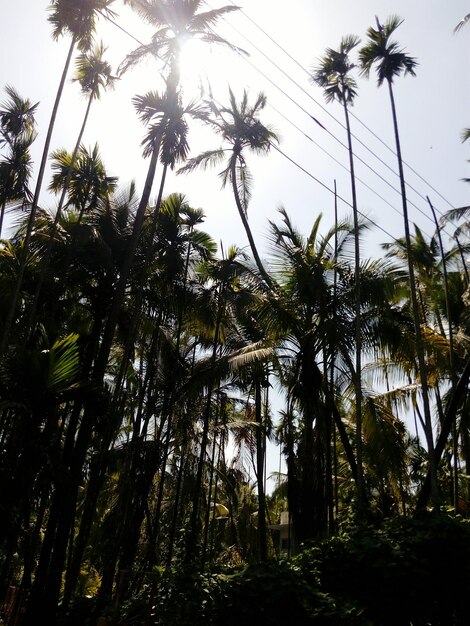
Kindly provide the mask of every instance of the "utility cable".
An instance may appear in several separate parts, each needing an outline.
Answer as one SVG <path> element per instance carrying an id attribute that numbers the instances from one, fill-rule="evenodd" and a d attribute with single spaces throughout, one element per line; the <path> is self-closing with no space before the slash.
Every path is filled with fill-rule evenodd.
<path id="1" fill-rule="evenodd" d="M 269 102 L 266 104 L 290 124 L 308 140 L 329 157 L 342 168 L 349 173 L 349 168 L 343 164 L 340 160 L 335 157 L 327 150 L 317 142 L 285 115 Z M 358 181 L 380 199 L 387 204 L 397 213 L 401 216 L 401 211 L 380 194 L 367 183 L 356 175 L 356 180 Z"/>
<path id="2" fill-rule="evenodd" d="M 304 173 L 315 181 L 339 200 L 348 206 L 353 209 L 353 205 L 332 189 L 325 183 L 315 176 L 301 165 L 294 159 L 288 155 L 275 144 L 270 142 L 271 147 L 275 150 Z M 393 241 L 397 239 L 392 234 L 358 209 L 357 212 L 365 219 L 385 234 Z"/>
<path id="3" fill-rule="evenodd" d="M 255 65 L 243 57 L 257 71 L 267 80 L 279 89 L 283 95 L 289 99 L 339 143 L 343 148 L 348 149 L 346 145 L 297 102 L 292 98 Z M 334 193 L 328 186 L 317 178 L 276 146 L 272 144 L 275 149 L 288 160 L 305 173 L 316 181 L 331 193 Z M 100 12 L 103 17 L 140 45 L 145 46 L 145 44 L 111 18 Z M 347 170 L 347 168 L 328 152 L 293 123 L 287 120 L 293 125 L 312 142 L 340 165 Z M 382 180 L 393 189 L 399 193 L 392 184 L 376 172 L 362 159 L 358 156 L 354 155 L 356 159 L 364 164 Z M 363 181 L 358 178 L 359 182 L 364 185 L 401 215 L 401 212 Z M 358 210 L 357 212 L 392 239 L 395 238 L 382 227 Z M 413 206 L 425 216 L 429 218 L 422 210 L 413 203 L 409 202 Z M 344 128 L 344 127 L 331 113 L 327 111 L 329 115 Z M 349 202 L 339 197 L 344 203 L 353 208 Z M 288 118 L 273 107 L 271 107 L 286 119 Z M 155 57 L 164 62 L 164 60 L 154 52 Z M 242 56 L 240 51 L 238 55 Z M 327 110 L 320 105 L 322 109 Z"/>
<path id="4" fill-rule="evenodd" d="M 239 8 L 240 12 L 247 19 L 274 44 L 306 74 L 310 77 L 311 73 L 292 55 L 264 29 L 241 8 Z M 409 164 L 404 160 L 401 161 L 423 182 L 431 189 L 445 202 L 452 208 L 454 208 L 453 204 L 448 200 L 430 183 Z M 396 157 L 397 157 L 395 150 L 391 147 L 382 139 L 365 123 L 356 115 L 351 110 L 350 114 L 371 134 L 381 143 Z M 233 0 L 228 0 L 232 5 L 236 6 Z M 338 119 L 334 118 L 340 125 L 344 127 Z M 443 215 L 441 211 L 438 212 Z"/>
<path id="5" fill-rule="evenodd" d="M 329 135 L 346 150 L 348 150 L 348 146 L 344 143 L 331 131 L 312 115 L 283 89 L 272 79 L 256 65 L 248 59 L 240 54 L 241 58 L 246 62 L 287 98 L 292 102 L 309 117 L 319 125 Z M 376 170 L 357 154 L 353 153 L 354 158 L 366 167 L 376 176 L 398 194 L 402 192 L 380 174 Z M 422 209 L 408 198 L 407 203 L 412 206 L 428 220 L 433 223 L 432 218 Z M 393 169 L 384 162 L 384 161 L 377 157 L 387 168 L 395 173 Z M 357 139 L 353 134 L 352 136 Z M 450 233 L 447 234 L 451 237 Z"/>

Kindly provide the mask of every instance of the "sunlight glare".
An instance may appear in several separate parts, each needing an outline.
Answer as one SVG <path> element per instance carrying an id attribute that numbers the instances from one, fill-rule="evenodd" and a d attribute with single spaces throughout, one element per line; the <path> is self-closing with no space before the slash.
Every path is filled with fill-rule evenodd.
<path id="1" fill-rule="evenodd" d="M 190 98 L 199 97 L 207 97 L 211 88 L 215 97 L 226 99 L 228 85 L 233 86 L 243 81 L 243 62 L 236 53 L 222 46 L 210 45 L 196 39 L 186 41 L 181 53 L 181 82 L 185 95 Z"/>

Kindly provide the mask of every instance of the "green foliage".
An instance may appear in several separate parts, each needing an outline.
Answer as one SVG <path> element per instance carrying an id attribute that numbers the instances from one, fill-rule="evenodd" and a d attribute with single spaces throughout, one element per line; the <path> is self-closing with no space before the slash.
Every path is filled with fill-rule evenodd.
<path id="1" fill-rule="evenodd" d="M 140 623 L 152 606 L 151 624 L 170 626 L 256 626 L 273 626 L 283 623 L 300 625 L 397 626 L 463 626 L 468 624 L 466 602 L 470 588 L 470 526 L 468 522 L 444 513 L 433 512 L 414 518 L 391 520 L 379 527 L 365 524 L 352 526 L 340 536 L 325 540 L 288 561 L 266 563 L 203 573 L 185 570 L 178 570 L 162 579 L 151 595 L 148 589 L 137 593 L 133 607 L 131 623 Z M 138 606 L 142 608 L 138 622 Z"/>
<path id="2" fill-rule="evenodd" d="M 468 615 L 465 601 L 470 590 L 470 527 L 468 523 L 446 514 L 435 512 L 413 519 L 404 518 L 388 521 L 380 528 L 369 526 L 357 526 L 348 533 L 328 541 L 301 554 L 297 560 L 308 581 L 320 579 L 322 590 L 341 602 L 352 603 L 362 611 L 365 623 L 380 626 L 460 626 L 468 623 Z"/>
<path id="3" fill-rule="evenodd" d="M 357 610 L 345 603 L 340 607 L 326 594 L 321 592 L 317 583 L 308 584 L 301 569 L 296 562 L 272 562 L 265 564 L 258 564 L 221 573 L 208 573 L 204 574 L 184 572 L 166 581 L 160 593 L 160 604 L 156 607 L 153 624 L 165 624 L 165 626 L 207 626 L 237 626 L 242 623 L 246 626 L 276 626 L 281 623 L 290 623 L 298 626 L 312 624 L 325 625 L 350 625 L 363 623 L 357 620 Z"/>

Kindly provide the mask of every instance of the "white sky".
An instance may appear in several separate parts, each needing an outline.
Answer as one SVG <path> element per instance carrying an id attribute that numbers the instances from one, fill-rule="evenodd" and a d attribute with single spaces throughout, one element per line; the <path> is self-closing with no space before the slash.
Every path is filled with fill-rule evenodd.
<path id="1" fill-rule="evenodd" d="M 383 22 L 392 13 L 405 19 L 396 36 L 401 45 L 418 60 L 417 77 L 397 79 L 395 90 L 404 159 L 449 201 L 449 205 L 411 171 L 405 171 L 408 182 L 423 196 L 429 195 L 439 210 L 470 204 L 469 186 L 460 179 L 470 175 L 470 145 L 460 144 L 460 131 L 470 125 L 470 25 L 454 36 L 453 28 L 470 9 L 467 0 L 290 0 L 289 4 L 271 0 L 246 0 L 240 3 L 247 15 L 259 25 L 307 70 L 327 47 L 337 47 L 343 34 L 357 34 L 364 40 L 367 27 L 375 24 L 376 13 Z M 0 88 L 9 83 L 23 96 L 40 102 L 37 118 L 40 133 L 32 156 L 38 163 L 69 40 L 52 41 L 47 15 L 48 0 L 0 0 L 2 19 L 0 23 Z M 136 118 L 131 100 L 134 95 L 161 88 L 157 63 L 149 61 L 121 80 L 114 91 L 104 95 L 93 107 L 84 142 L 88 147 L 97 141 L 110 174 L 119 176 L 122 185 L 135 179 L 140 190 L 148 164 L 142 159 L 140 143 L 145 131 Z M 279 154 L 274 153 L 265 158 L 249 157 L 254 182 L 253 197 L 249 209 L 250 222 L 262 254 L 266 252 L 267 220 L 277 218 L 277 207 L 283 204 L 300 230 L 307 234 L 317 214 L 323 212 L 325 231 L 333 222 L 333 196 Z M 325 103 L 320 88 L 310 86 L 307 75 L 242 14 L 230 14 L 217 32 L 251 53 L 250 61 L 345 144 L 345 131 L 319 107 Z M 225 103 L 228 81 L 238 94 L 246 87 L 254 95 L 262 89 L 273 106 L 347 167 L 347 152 L 280 91 L 242 59 L 215 48 L 204 60 L 217 99 Z M 183 191 L 192 205 L 203 208 L 207 215 L 205 229 L 226 248 L 233 243 L 248 246 L 229 190 L 221 192 L 216 170 L 183 177 L 169 176 L 166 192 Z M 377 172 L 398 190 L 398 178 L 355 141 L 355 151 L 370 167 L 356 161 L 356 174 L 387 201 L 382 200 L 358 182 L 359 209 L 395 237 L 403 235 L 399 194 L 373 173 Z M 348 173 L 268 105 L 263 120 L 273 125 L 282 139 L 281 149 L 330 188 L 336 178 L 340 195 L 350 200 Z M 374 80 L 358 79 L 359 92 L 353 112 L 389 145 L 394 147 L 387 88 L 378 89 Z M 86 104 L 77 85 L 68 81 L 50 148 L 73 149 Z M 107 58 L 115 68 L 136 44 L 114 26 L 100 20 L 97 37 L 108 46 Z M 410 216 L 429 235 L 433 230 L 426 201 L 409 188 Z M 353 119 L 352 132 L 395 171 L 395 157 Z M 148 41 L 148 29 L 117 0 L 114 6 L 120 24 L 141 40 Z M 190 139 L 193 154 L 219 145 L 219 140 L 203 130 L 193 129 Z M 364 242 L 362 256 L 380 256 L 380 245 L 388 236 L 374 228 Z M 251 41 L 301 86 L 297 87 L 261 54 L 252 48 Z M 343 123 L 341 106 L 333 104 L 326 109 Z M 41 202 L 53 210 L 56 201 L 43 192 Z M 197 95 L 191 91 L 191 79 L 186 88 L 188 100 Z M 211 8 L 222 6 L 223 2 L 210 1 Z M 340 214 L 350 210 L 340 203 Z M 233 25 L 249 39 L 244 40 Z"/>
<path id="2" fill-rule="evenodd" d="M 360 0 L 354 3 L 344 0 L 291 0 L 288 5 L 272 0 L 245 0 L 243 10 L 307 70 L 328 46 L 336 48 L 343 34 L 353 33 L 362 37 L 377 13 L 382 21 L 394 12 L 405 20 L 396 35 L 401 45 L 419 61 L 416 78 L 408 77 L 398 80 L 395 88 L 404 159 L 454 206 L 469 204 L 469 187 L 459 179 L 470 174 L 467 162 L 470 146 L 460 144 L 460 131 L 470 124 L 468 70 L 470 58 L 470 26 L 454 36 L 452 27 L 470 10 L 467 1 L 421 0 Z M 38 120 L 40 133 L 33 154 L 38 161 L 69 40 L 52 42 L 46 9 L 49 0 L 2 0 L 0 86 L 11 84 L 24 96 L 40 102 Z M 114 91 L 104 95 L 93 107 L 84 142 L 88 147 L 97 140 L 110 173 L 118 176 L 123 184 L 135 178 L 140 190 L 147 164 L 141 157 L 140 141 L 145 133 L 134 112 L 131 97 L 161 87 L 156 62 L 150 60 L 121 80 Z M 253 198 L 248 213 L 260 250 L 264 251 L 267 219 L 276 219 L 277 206 L 284 205 L 300 229 L 307 234 L 318 212 L 324 213 L 325 226 L 332 224 L 333 198 L 319 184 L 275 152 L 268 157 L 248 159 L 254 178 Z M 251 52 L 250 62 L 323 124 L 345 144 L 344 130 L 308 96 L 325 106 L 320 88 L 310 86 L 307 75 L 243 15 L 230 14 L 217 32 Z M 272 105 L 347 167 L 347 152 L 300 109 L 241 58 L 215 47 L 205 60 L 217 99 L 225 103 L 228 81 L 239 94 L 245 86 L 253 95 L 263 89 Z M 165 190 L 185 192 L 191 204 L 204 208 L 207 214 L 206 229 L 226 247 L 232 243 L 247 245 L 229 189 L 221 193 L 216 170 L 189 176 L 170 177 Z M 357 161 L 357 175 L 385 199 L 387 203 L 358 183 L 358 207 L 394 236 L 401 236 L 402 224 L 399 212 L 401 196 L 373 173 L 377 172 L 398 190 L 398 178 L 355 141 L 355 151 L 372 169 Z M 281 149 L 331 188 L 336 177 L 339 194 L 350 200 L 348 173 L 268 105 L 263 120 L 273 125 L 282 139 Z M 359 92 L 353 112 L 388 144 L 394 146 L 387 88 L 378 89 L 374 80 L 359 79 Z M 68 82 L 51 145 L 52 149 L 63 147 L 72 150 L 86 104 L 76 84 Z M 101 20 L 97 34 L 108 47 L 107 58 L 115 67 L 136 44 L 117 28 Z M 118 1 L 114 4 L 119 23 L 140 39 L 148 41 L 148 30 Z M 395 157 L 353 119 L 353 132 L 395 170 Z M 428 214 L 426 201 L 409 188 L 410 216 L 429 234 L 433 225 L 412 203 Z M 193 153 L 220 145 L 217 138 L 198 128 L 189 135 Z M 406 179 L 423 196 L 429 195 L 441 211 L 450 207 L 409 170 Z M 377 245 L 388 237 L 375 228 L 365 241 L 363 256 L 381 254 Z M 255 49 L 252 41 L 308 93 L 303 92 Z M 343 122 L 341 107 L 335 103 L 326 109 Z M 56 201 L 43 193 L 42 202 L 53 208 Z M 191 80 L 187 89 L 188 100 L 198 94 L 191 92 Z M 340 212 L 348 212 L 348 208 L 340 204 Z M 210 0 L 213 7 L 223 4 Z"/>

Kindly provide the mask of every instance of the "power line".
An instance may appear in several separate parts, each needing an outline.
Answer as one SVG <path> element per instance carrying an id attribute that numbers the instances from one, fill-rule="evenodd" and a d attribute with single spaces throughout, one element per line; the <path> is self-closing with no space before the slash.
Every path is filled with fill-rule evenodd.
<path id="1" fill-rule="evenodd" d="M 349 168 L 342 163 L 327 150 L 317 142 L 285 115 L 269 102 L 268 101 L 268 106 L 273 109 L 276 113 L 282 117 L 307 139 L 328 156 L 341 167 L 346 171 L 349 172 Z M 393 210 L 401 216 L 401 211 L 380 194 L 367 183 L 357 176 L 356 175 L 356 180 L 360 182 L 365 187 L 384 202 L 390 206 Z"/>
<path id="2" fill-rule="evenodd" d="M 246 61 L 268 81 L 281 91 L 282 94 L 289 99 L 331 136 L 344 148 L 348 149 L 346 145 L 297 102 L 291 97 L 263 72 L 255 65 L 243 57 Z M 310 177 L 316 181 L 331 193 L 335 193 L 328 186 L 317 178 L 293 159 L 277 147 L 273 145 L 276 150 L 288 160 Z M 131 33 L 121 26 L 114 20 L 102 13 L 103 17 L 140 45 L 145 46 L 145 44 Z M 318 147 L 345 169 L 348 169 L 297 126 L 288 120 L 296 128 Z M 361 157 L 354 155 L 356 159 L 360 161 L 395 191 L 400 193 L 392 184 L 371 168 Z M 389 202 L 362 180 L 358 178 L 359 181 L 390 206 L 401 215 L 398 209 Z M 358 211 L 362 216 L 394 240 L 394 237 L 370 218 Z M 318 105 L 324 110 L 336 121 L 344 128 L 344 126 L 328 111 L 322 105 Z M 412 202 L 408 202 L 429 219 L 429 216 Z M 153 53 L 155 57 L 164 62 L 166 62 L 159 55 Z M 274 107 L 271 107 L 286 119 L 289 119 Z M 342 198 L 339 198 L 346 204 L 352 208 L 351 204 Z M 285 73 L 278 65 L 273 62 L 276 68 Z M 253 43 L 248 38 L 244 37 L 249 43 Z M 373 154 L 372 150 L 367 149 Z M 240 31 L 232 26 L 238 32 Z M 302 87 L 298 86 L 305 92 Z M 317 101 L 310 96 L 315 102 Z M 257 50 L 258 48 L 252 44 Z M 242 56 L 240 52 L 237 53 Z"/>
<path id="3" fill-rule="evenodd" d="M 334 191 L 325 183 L 308 171 L 294 159 L 288 155 L 276 145 L 270 142 L 271 147 L 308 176 L 314 180 L 338 199 L 351 208 L 353 208 L 352 204 Z M 359 210 L 356 210 L 360 215 L 393 240 L 397 239 L 393 235 L 366 215 Z"/>
<path id="4" fill-rule="evenodd" d="M 241 14 L 242 14 L 261 32 L 273 43 L 305 73 L 310 77 L 311 76 L 310 72 L 277 41 L 241 8 L 239 8 Z M 454 208 L 452 203 L 447 200 L 441 193 L 408 163 L 402 159 L 402 162 L 421 180 L 452 208 Z M 391 152 L 396 157 L 398 156 L 393 148 L 392 148 L 383 140 L 365 123 L 356 115 L 352 112 L 350 112 L 351 116 L 355 119 L 371 134 Z M 232 5 L 236 6 L 233 0 L 228 0 Z M 334 118 L 340 125 L 344 127 L 339 121 Z M 418 194 L 424 199 L 425 199 L 422 194 Z M 440 214 L 443 215 L 443 213 L 437 209 Z"/>
<path id="5" fill-rule="evenodd" d="M 341 141 L 334 133 L 327 128 L 313 116 L 301 105 L 293 98 L 272 79 L 256 65 L 248 59 L 239 53 L 239 56 L 262 76 L 295 105 L 314 121 L 334 139 L 338 143 L 345 149 L 348 150 L 348 146 Z M 383 182 L 399 195 L 402 192 L 380 174 L 370 165 L 363 159 L 355 153 L 353 153 L 355 159 L 362 163 L 366 167 Z M 408 198 L 408 204 L 412 206 L 428 220 L 433 223 L 428 214 L 411 200 Z M 379 157 L 372 152 L 369 148 L 366 149 L 372 154 L 391 171 L 398 176 L 394 170 Z M 355 135 L 352 135 L 358 142 L 364 145 Z M 420 195 L 414 188 L 408 185 L 414 191 Z M 395 210 L 401 215 L 401 213 L 396 209 Z M 300 131 L 305 135 L 304 131 Z M 276 67 L 278 66 L 273 62 Z"/>

